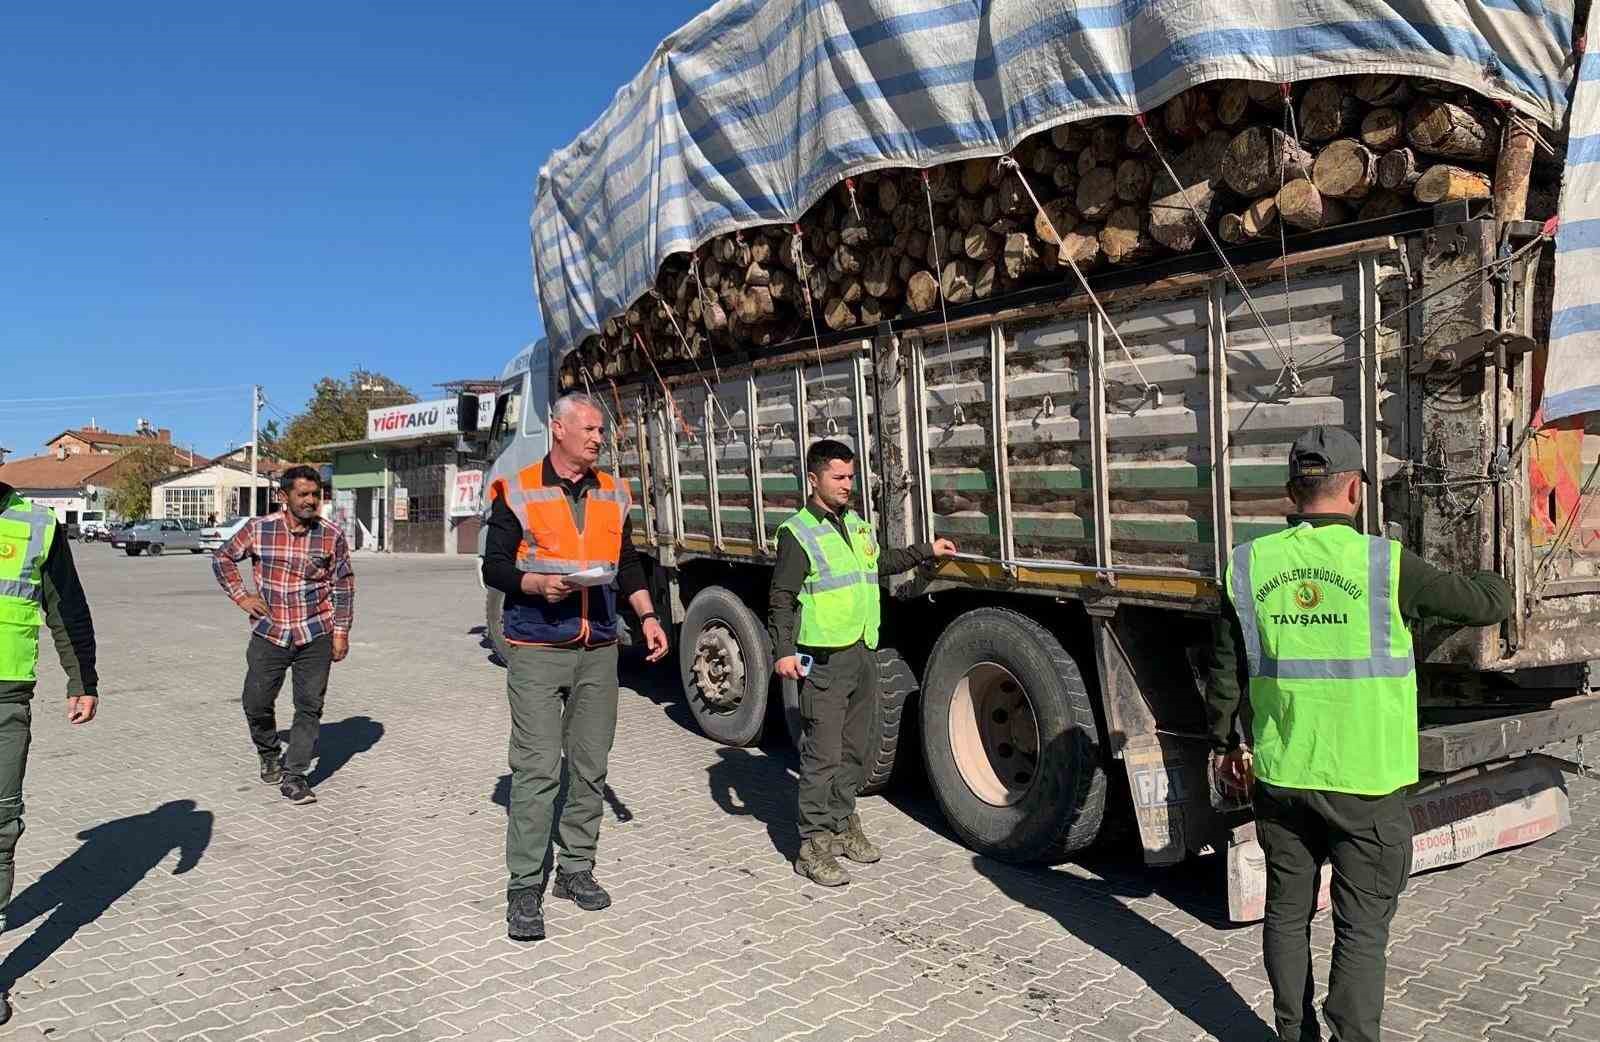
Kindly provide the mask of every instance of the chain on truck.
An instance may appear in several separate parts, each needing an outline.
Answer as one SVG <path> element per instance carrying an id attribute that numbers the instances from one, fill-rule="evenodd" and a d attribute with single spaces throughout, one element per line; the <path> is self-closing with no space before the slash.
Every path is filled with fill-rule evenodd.
<path id="1" fill-rule="evenodd" d="M 805 501 L 804 449 L 817 437 L 838 437 L 858 451 L 859 508 L 887 546 L 951 537 L 963 548 L 956 558 L 888 582 L 867 791 L 882 790 L 895 770 L 923 772 L 953 832 L 974 851 L 1010 860 L 1052 862 L 1084 849 L 1127 815 L 1149 866 L 1170 866 L 1201 854 L 1226 858 L 1232 917 L 1260 918 L 1266 877 L 1248 806 L 1226 800 L 1209 779 L 1204 660 L 1230 548 L 1285 525 L 1286 447 L 1306 427 L 1333 423 L 1356 433 L 1372 476 L 1360 522 L 1446 569 L 1496 571 L 1513 585 L 1518 608 L 1501 627 L 1417 631 L 1421 782 L 1410 790 L 1418 872 L 1542 838 L 1571 823 L 1562 762 L 1538 751 L 1600 730 L 1600 701 L 1590 663 L 1600 658 L 1600 544 L 1589 516 L 1600 443 L 1579 421 L 1545 429 L 1540 412 L 1555 283 L 1555 222 L 1523 220 L 1524 167 L 1496 175 L 1495 194 L 1225 246 L 1209 232 L 1184 254 L 1088 274 L 1072 269 L 1007 293 L 937 307 L 836 330 L 805 321 L 787 341 L 730 344 L 675 361 L 641 341 L 647 368 L 606 374 L 574 338 L 532 345 L 507 365 L 495 403 L 485 488 L 543 456 L 551 397 L 571 388 L 591 392 L 607 411 L 609 444 L 600 465 L 631 484 L 634 538 L 649 562 L 655 602 L 675 626 L 682 693 L 703 733 L 725 745 L 753 745 L 772 727 L 799 735 L 795 684 L 775 679 L 764 614 L 778 526 Z M 1562 142 L 1508 105 L 1503 130 L 1536 138 L 1542 168 L 1560 173 Z M 790 237 L 811 317 L 806 233 Z M 549 321 L 561 270 L 542 263 L 541 295 Z M 486 625 L 501 649 L 499 592 L 487 592 Z M 539 202 L 579 188 L 547 173 Z M 989 156 L 996 181 L 1020 170 L 1011 156 Z M 1173 174 L 1167 149 L 1153 136 L 1144 154 Z M 858 206 L 855 182 L 839 176 L 841 208 Z M 623 302 L 648 296 L 653 269 Z M 475 429 L 479 409 L 461 407 L 463 429 Z M 557 153 L 573 164 L 602 146 Z M 1462 81 L 1441 59 L 1439 78 Z M 1035 195 L 1026 212 L 1051 212 Z"/>

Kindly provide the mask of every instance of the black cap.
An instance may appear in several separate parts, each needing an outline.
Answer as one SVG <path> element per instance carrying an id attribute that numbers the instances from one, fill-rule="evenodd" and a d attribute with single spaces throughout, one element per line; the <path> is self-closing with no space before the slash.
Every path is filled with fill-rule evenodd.
<path id="1" fill-rule="evenodd" d="M 1364 481 L 1371 481 L 1364 468 L 1361 447 L 1356 438 L 1343 428 L 1327 426 L 1317 426 L 1310 429 L 1296 439 L 1291 448 L 1289 460 L 1289 475 L 1291 480 L 1301 477 L 1319 477 L 1355 471 L 1361 473 Z"/>

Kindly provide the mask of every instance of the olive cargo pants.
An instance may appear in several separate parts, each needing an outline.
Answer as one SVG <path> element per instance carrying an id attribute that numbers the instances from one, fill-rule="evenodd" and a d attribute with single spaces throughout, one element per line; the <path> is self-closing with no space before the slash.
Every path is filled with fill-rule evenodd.
<path id="1" fill-rule="evenodd" d="M 1314 1006 L 1310 938 L 1322 863 L 1332 859 L 1332 906 L 1335 940 L 1324 1014 L 1338 1042 L 1378 1042 L 1385 995 L 1386 951 L 1390 925 L 1412 866 L 1412 824 L 1401 792 L 1375 797 L 1277 787 L 1258 780 L 1254 795 L 1257 835 L 1266 857 L 1267 883 L 1263 946 L 1266 969 L 1273 988 L 1277 1032 L 1284 1042 L 1312 1042 L 1321 1038 Z"/>
<path id="2" fill-rule="evenodd" d="M 614 644 L 595 648 L 549 648 L 512 644 L 509 654 L 507 690 L 511 713 L 509 756 L 511 779 L 506 849 L 509 891 L 544 888 L 553 832 L 560 845 L 560 867 L 568 873 L 592 870 L 597 848 L 609 754 L 615 736 L 618 707 L 618 647 Z M 568 769 L 568 793 L 557 824 L 556 803 L 560 791 L 563 755 Z"/>
<path id="3" fill-rule="evenodd" d="M 803 724 L 800 752 L 798 804 L 798 825 L 802 839 L 843 831 L 848 817 L 855 812 L 855 801 L 863 784 L 874 703 L 879 693 L 876 655 L 861 642 L 846 648 L 831 649 L 825 662 L 819 657 L 800 688 L 800 708 Z"/>
<path id="4" fill-rule="evenodd" d="M 17 843 L 24 830 L 22 789 L 31 736 L 31 690 L 24 694 L 12 694 L 0 701 L 0 916 L 11 899 L 14 883 L 14 854 Z M 4 928 L 4 920 L 0 917 L 0 929 Z"/>

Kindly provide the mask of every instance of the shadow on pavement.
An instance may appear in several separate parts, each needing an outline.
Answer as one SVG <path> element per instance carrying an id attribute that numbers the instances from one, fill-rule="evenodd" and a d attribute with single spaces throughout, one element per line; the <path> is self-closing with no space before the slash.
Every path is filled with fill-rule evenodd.
<path id="1" fill-rule="evenodd" d="M 168 802 L 148 813 L 116 819 L 79 833 L 80 847 L 15 898 L 4 911 L 6 932 L 16 931 L 48 913 L 50 917 L 0 963 L 0 991 L 9 990 L 18 979 L 38 968 L 85 926 L 95 921 L 129 892 L 175 848 L 181 856 L 172 874 L 183 874 L 195 867 L 212 839 L 213 813 L 197 809 L 195 801 L 186 799 Z"/>
<path id="2" fill-rule="evenodd" d="M 661 707 L 669 720 L 695 734 L 700 733 L 684 697 L 675 651 L 658 663 L 645 663 L 642 654 L 625 648 L 619 657 L 619 685 L 630 689 Z"/>
<path id="3" fill-rule="evenodd" d="M 790 863 L 798 856 L 800 844 L 797 821 L 797 755 L 789 745 L 758 752 L 743 748 L 721 747 L 716 749 L 717 761 L 706 769 L 711 796 L 722 810 L 731 816 L 752 816 L 765 824 L 773 846 Z"/>
<path id="4" fill-rule="evenodd" d="M 479 636 L 479 646 L 486 651 L 489 663 L 502 669 L 506 668 L 506 663 L 500 658 L 488 633 L 487 627 L 483 625 L 478 625 L 467 630 L 469 636 Z"/>
<path id="5" fill-rule="evenodd" d="M 603 797 L 618 824 L 633 821 L 634 814 L 607 783 L 603 788 Z M 491 796 L 491 801 L 509 813 L 511 776 L 508 772 L 499 777 Z M 556 801 L 557 817 L 564 806 L 568 790 L 568 774 L 563 766 L 561 784 Z"/>
<path id="6" fill-rule="evenodd" d="M 322 724 L 315 747 L 316 764 L 306 782 L 314 788 L 321 784 L 345 766 L 357 755 L 371 750 L 381 739 L 386 731 L 383 724 L 366 716 L 357 716 L 334 722 Z M 279 730 L 279 740 L 286 743 L 290 734 L 287 730 Z"/>

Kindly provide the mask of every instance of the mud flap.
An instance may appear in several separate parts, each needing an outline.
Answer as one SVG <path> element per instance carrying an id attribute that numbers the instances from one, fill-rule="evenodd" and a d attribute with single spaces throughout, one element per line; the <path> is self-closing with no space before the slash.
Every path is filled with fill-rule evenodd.
<path id="1" fill-rule="evenodd" d="M 1122 753 L 1145 863 L 1150 866 L 1172 865 L 1183 861 L 1191 851 L 1202 850 L 1216 835 L 1208 774 L 1209 745 L 1206 740 L 1157 733 L 1131 740 Z"/>
<path id="2" fill-rule="evenodd" d="M 1492 852 L 1538 841 L 1572 824 L 1568 796 L 1557 764 L 1545 756 L 1533 755 L 1511 762 L 1423 780 L 1408 791 L 1407 801 L 1414 828 L 1414 874 L 1469 861 Z M 1232 830 L 1227 857 L 1229 915 L 1234 922 L 1254 922 L 1263 918 L 1266 884 L 1264 856 L 1251 823 Z M 1317 908 L 1327 907 L 1332 867 L 1324 865 Z"/>

